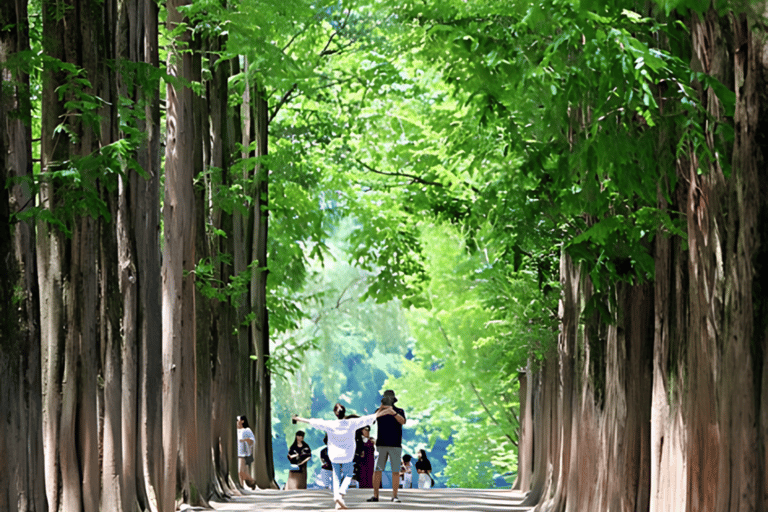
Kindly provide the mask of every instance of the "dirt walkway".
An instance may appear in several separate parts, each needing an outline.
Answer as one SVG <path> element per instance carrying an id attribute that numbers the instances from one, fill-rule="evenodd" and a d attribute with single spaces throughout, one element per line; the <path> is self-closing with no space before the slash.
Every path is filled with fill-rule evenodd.
<path id="1" fill-rule="evenodd" d="M 517 491 L 503 490 L 446 489 L 419 490 L 415 489 L 400 490 L 398 494 L 403 503 L 391 503 L 391 490 L 382 490 L 379 503 L 370 503 L 366 501 L 372 494 L 371 490 L 350 489 L 346 497 L 346 503 L 350 510 L 359 511 L 425 511 L 430 510 L 492 512 L 524 512 L 531 508 L 519 506 L 524 496 Z M 298 491 L 264 490 L 252 492 L 245 496 L 235 497 L 229 502 L 211 502 L 212 509 L 222 512 L 334 510 L 332 495 L 328 490 L 304 490 Z"/>

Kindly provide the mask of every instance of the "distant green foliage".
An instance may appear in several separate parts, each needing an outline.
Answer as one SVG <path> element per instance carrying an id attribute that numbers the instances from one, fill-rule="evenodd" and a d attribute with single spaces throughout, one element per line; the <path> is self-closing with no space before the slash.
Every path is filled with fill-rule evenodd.
<path id="1" fill-rule="evenodd" d="M 534 275 L 523 273 L 509 275 L 505 286 L 492 278 L 493 248 L 469 251 L 458 231 L 446 225 L 422 224 L 422 241 L 425 251 L 428 280 L 424 292 L 428 302 L 425 308 L 412 308 L 407 313 L 414 341 L 414 360 L 404 360 L 402 377 L 389 379 L 386 386 L 401 390 L 402 399 L 415 413 L 411 416 L 418 432 L 426 433 L 433 444 L 438 439 L 452 439 L 444 476 L 447 485 L 465 487 L 490 487 L 494 485 L 494 476 L 516 473 L 516 447 L 519 425 L 518 370 L 525 368 L 533 347 L 551 346 L 555 337 L 555 321 L 548 309 L 554 305 L 541 300 Z"/>
<path id="2" fill-rule="evenodd" d="M 406 323 L 397 301 L 381 304 L 365 296 L 370 273 L 350 265 L 344 261 L 349 248 L 344 241 L 355 223 L 351 219 L 343 222 L 327 242 L 330 252 L 323 260 L 312 259 L 306 286 L 295 298 L 302 308 L 303 320 L 293 329 L 277 333 L 272 337 L 272 352 L 289 367 L 280 368 L 282 377 L 273 380 L 274 414 L 274 430 L 286 439 L 291 439 L 298 428 L 289 421 L 292 413 L 332 418 L 332 405 L 338 400 L 352 412 L 363 414 L 371 413 L 376 409 L 380 383 L 389 375 L 399 373 L 400 359 L 408 349 Z"/>

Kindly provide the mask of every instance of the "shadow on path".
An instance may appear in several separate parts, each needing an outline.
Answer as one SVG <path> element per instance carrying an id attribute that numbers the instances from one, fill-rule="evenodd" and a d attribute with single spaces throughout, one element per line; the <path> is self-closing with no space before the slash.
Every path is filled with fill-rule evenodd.
<path id="1" fill-rule="evenodd" d="M 392 494 L 391 490 L 383 489 L 380 494 L 380 503 L 370 503 L 365 500 L 372 496 L 372 491 L 368 489 L 350 489 L 345 499 L 347 505 L 351 510 L 366 511 L 421 511 L 434 510 L 457 511 L 498 512 L 524 512 L 532 508 L 519 506 L 524 497 L 522 493 L 508 490 L 442 489 L 419 490 L 415 489 L 399 490 L 398 495 L 403 503 L 392 503 L 390 499 Z M 329 490 L 260 490 L 250 492 L 246 495 L 235 497 L 226 502 L 211 502 L 212 509 L 220 512 L 273 511 L 335 510 L 332 494 Z"/>

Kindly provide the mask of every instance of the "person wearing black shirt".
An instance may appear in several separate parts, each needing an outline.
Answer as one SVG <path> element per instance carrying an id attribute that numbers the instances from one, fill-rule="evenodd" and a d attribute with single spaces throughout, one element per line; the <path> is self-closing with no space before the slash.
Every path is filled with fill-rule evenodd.
<path id="1" fill-rule="evenodd" d="M 289 449 L 287 456 L 292 465 L 298 466 L 298 469 L 291 469 L 286 487 L 288 489 L 307 489 L 307 463 L 311 457 L 311 448 L 304 441 L 305 432 L 300 430 L 296 433 L 295 440 Z"/>
<path id="2" fill-rule="evenodd" d="M 421 489 L 427 489 L 431 488 L 433 483 L 431 475 L 432 467 L 430 462 L 427 457 L 425 450 L 421 449 L 419 452 L 419 457 L 415 465 L 419 478 L 418 487 Z"/>
<path id="3" fill-rule="evenodd" d="M 378 418 L 378 438 L 376 444 L 379 454 L 373 477 L 373 497 L 368 499 L 369 503 L 379 501 L 379 490 L 381 486 L 382 474 L 386 467 L 387 458 L 390 460 L 390 468 L 392 472 L 392 496 L 391 501 L 399 503 L 398 492 L 400 476 L 399 470 L 402 450 L 402 428 L 406 421 L 405 412 L 393 404 L 398 401 L 393 390 L 386 390 L 383 395 L 380 409 L 390 407 L 395 411 L 395 415 L 389 415 Z"/>

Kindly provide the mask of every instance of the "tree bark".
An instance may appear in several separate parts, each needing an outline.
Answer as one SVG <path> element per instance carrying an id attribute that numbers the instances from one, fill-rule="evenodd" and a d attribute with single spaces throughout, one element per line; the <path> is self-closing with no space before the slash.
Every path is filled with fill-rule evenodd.
<path id="1" fill-rule="evenodd" d="M 534 374 L 529 360 L 528 366 L 525 372 L 520 374 L 520 432 L 518 444 L 518 475 L 513 489 L 520 490 L 528 490 L 530 487 L 531 477 L 533 470 L 533 427 L 532 392 L 533 386 L 531 382 Z"/>
<path id="2" fill-rule="evenodd" d="M 181 466 L 179 472 L 183 503 L 207 506 L 208 487 L 210 482 L 204 467 L 209 465 L 207 456 L 201 459 L 201 453 L 207 449 L 200 447 L 200 439 L 206 447 L 208 429 L 201 427 L 198 406 L 201 390 L 205 396 L 205 388 L 198 387 L 201 379 L 206 383 L 210 378 L 210 366 L 205 363 L 210 357 L 200 353 L 206 351 L 207 339 L 198 340 L 197 311 L 202 305 L 198 306 L 194 270 L 199 258 L 197 252 L 199 218 L 204 219 L 208 209 L 205 202 L 200 203 L 193 186 L 191 207 L 186 214 L 191 216 L 187 224 L 191 228 L 185 235 L 183 251 L 184 260 L 183 265 L 185 276 L 183 283 L 183 332 L 181 358 L 182 369 L 179 410 L 180 423 L 184 426 L 181 432 Z M 203 174 L 203 156 L 202 99 L 189 88 L 184 88 L 180 106 L 184 112 L 180 119 L 185 125 L 183 129 L 186 133 L 184 143 L 178 150 L 186 153 L 183 164 L 190 165 L 191 183 Z M 182 37 L 182 46 L 188 49 L 181 56 L 181 76 L 192 83 L 201 83 L 201 59 L 198 39 L 192 39 L 190 32 Z M 205 407 L 205 414 L 210 421 L 209 402 Z M 205 239 L 205 230 L 199 232 L 202 243 Z"/>
<path id="3" fill-rule="evenodd" d="M 232 355 L 237 339 L 233 334 L 235 309 L 229 300 L 212 300 L 210 306 L 212 315 L 211 378 L 211 446 L 213 450 L 215 492 L 222 496 L 232 493 L 230 482 L 238 481 L 235 464 L 228 464 L 231 458 L 236 457 L 234 436 L 235 428 L 234 417 L 238 414 L 236 406 L 239 396 L 235 382 L 235 359 Z M 230 168 L 235 152 L 234 142 L 241 139 L 234 127 L 236 123 L 232 121 L 239 118 L 228 104 L 228 79 L 237 70 L 236 61 L 232 60 L 211 67 L 212 78 L 208 83 L 208 111 L 210 115 L 210 132 L 209 151 L 207 161 L 211 169 L 220 169 L 219 181 L 210 180 L 210 195 L 214 195 L 213 186 L 231 187 L 233 174 Z M 211 202 L 211 226 L 229 235 L 225 237 L 213 236 L 211 240 L 215 279 L 221 283 L 230 283 L 234 268 L 220 254 L 232 254 L 236 251 L 232 241 L 234 237 L 231 213 L 225 212 L 214 198 Z M 225 42 L 223 36 L 209 41 L 211 53 L 215 53 L 222 48 Z M 230 468 L 234 470 L 230 481 Z"/>
<path id="4" fill-rule="evenodd" d="M 61 396 L 69 397 L 72 391 L 63 389 L 62 382 L 75 383 L 71 368 L 72 353 L 71 346 L 68 352 L 70 364 L 65 370 L 65 352 L 67 327 L 69 323 L 63 291 L 68 280 L 65 242 L 66 238 L 61 230 L 44 221 L 38 221 L 37 251 L 41 301 L 40 305 L 42 358 L 43 416 L 43 442 L 45 457 L 44 470 L 47 501 L 50 510 L 81 509 L 80 497 L 70 498 L 71 492 L 79 492 L 79 475 L 70 476 L 77 463 L 68 451 L 69 459 L 60 451 L 60 447 L 74 447 L 74 439 L 59 437 L 66 423 L 61 416 L 68 415 L 71 422 L 72 406 L 70 397 L 65 409 Z M 63 73 L 49 65 L 44 70 L 45 79 L 42 92 L 41 145 L 41 173 L 53 172 L 69 158 L 69 143 L 64 132 L 55 133 L 55 128 L 64 113 L 63 108 L 57 97 L 56 89 L 66 81 Z M 63 24 L 55 18 L 51 2 L 43 2 L 43 50 L 51 57 L 66 60 L 63 52 L 65 35 Z M 53 183 L 49 181 L 41 184 L 40 205 L 55 214 L 59 201 L 57 191 Z"/>
<path id="5" fill-rule="evenodd" d="M 687 240 L 672 237 L 660 230 L 654 241 L 656 274 L 653 286 L 617 284 L 616 307 L 604 341 L 585 325 L 579 365 L 581 397 L 574 418 L 569 491 L 553 494 L 541 482 L 551 478 L 557 490 L 564 483 L 557 459 L 567 460 L 564 444 L 550 457 L 535 450 L 535 467 L 548 464 L 548 477 L 535 476 L 531 496 L 541 510 L 561 510 L 565 496 L 565 510 L 748 511 L 766 509 L 766 437 L 768 423 L 765 398 L 768 327 L 768 309 L 763 298 L 768 286 L 768 250 L 763 242 L 768 234 L 768 190 L 761 172 L 766 161 L 764 135 L 768 130 L 765 96 L 768 45 L 748 15 L 721 15 L 713 10 L 690 20 L 694 70 L 710 74 L 735 92 L 734 135 L 731 148 L 716 145 L 718 134 L 709 123 L 727 123 L 719 97 L 712 89 L 700 87 L 700 101 L 709 114 L 705 131 L 715 161 L 699 162 L 696 154 L 670 156 L 676 146 L 669 134 L 661 134 L 658 162 L 675 162 L 677 186 L 668 205 L 663 190 L 670 182 L 661 179 L 658 196 L 658 208 L 686 213 Z M 567 389 L 570 345 L 559 343 L 560 372 L 553 377 L 551 362 L 543 362 L 542 384 L 546 398 L 547 379 Z M 534 421 L 536 436 L 551 437 L 550 428 L 563 428 Z M 568 283 L 574 279 L 564 278 L 564 302 L 574 304 Z M 567 308 L 561 310 L 563 337 L 569 332 Z M 558 407 L 567 422 L 568 405 L 564 400 Z M 601 375 L 605 375 L 603 402 L 600 398 Z M 763 13 L 766 6 L 763 2 L 750 12 Z M 668 176 L 668 169 L 660 169 L 660 176 Z"/>
<path id="6" fill-rule="evenodd" d="M 211 455 L 212 394 L 211 381 L 213 334 L 213 301 L 204 296 L 196 286 L 195 290 L 196 346 L 197 365 L 196 369 L 195 422 L 197 426 L 194 457 L 197 461 L 193 484 L 197 490 L 191 499 L 191 503 L 207 505 L 208 499 L 214 492 L 213 469 L 210 463 Z M 216 191 L 211 188 L 211 170 L 209 166 L 211 147 L 210 137 L 211 129 L 208 104 L 205 97 L 197 98 L 198 105 L 195 110 L 198 144 L 195 159 L 199 164 L 196 174 L 198 182 L 195 192 L 195 203 L 200 206 L 196 209 L 196 231 L 202 235 L 195 238 L 197 261 L 211 261 L 213 256 L 211 247 L 213 235 L 207 227 L 211 224 L 212 202 Z M 197 81 L 202 79 L 202 60 L 199 56 L 195 64 L 199 67 L 195 72 Z M 203 40 L 206 51 L 208 42 Z"/>
<path id="7" fill-rule="evenodd" d="M 190 411 L 182 403 L 182 389 L 186 389 L 194 399 L 194 367 L 195 345 L 195 316 L 193 271 L 195 263 L 195 212 L 193 184 L 195 165 L 193 161 L 195 137 L 192 90 L 182 85 L 167 87 L 167 103 L 166 168 L 164 211 L 164 253 L 162 261 L 163 359 L 163 483 L 159 510 L 166 512 L 174 511 L 177 484 L 184 486 L 190 466 L 189 453 L 181 451 L 188 447 L 187 436 L 195 432 L 194 415 L 189 416 Z M 192 58 L 189 52 L 180 53 L 176 51 L 169 54 L 168 73 L 189 81 L 192 77 Z M 172 31 L 184 20 L 178 8 L 187 2 L 171 1 L 168 5 L 168 28 Z M 177 46 L 189 48 L 190 32 L 185 30 L 176 42 Z M 179 457 L 188 464 L 180 468 L 177 464 Z M 182 469 L 181 482 L 177 482 L 177 472 Z"/>
<path id="8" fill-rule="evenodd" d="M 140 146 L 136 160 L 146 174 L 146 178 L 131 170 L 127 176 L 127 184 L 121 193 L 121 200 L 129 203 L 127 208 L 130 213 L 129 227 L 136 250 L 137 322 L 138 362 L 138 390 L 137 469 L 137 496 L 141 509 L 158 512 L 162 477 L 162 393 L 163 387 L 162 346 L 162 301 L 160 231 L 160 177 L 161 173 L 160 150 L 161 129 L 160 122 L 159 88 L 144 90 L 138 87 L 133 94 L 142 101 L 138 104 L 144 111 L 144 120 L 139 120 L 139 129 L 146 134 L 145 143 Z M 140 21 L 131 26 L 133 35 L 128 37 L 130 60 L 159 68 L 158 37 L 158 7 L 156 2 L 149 0 L 136 0 L 136 16 L 127 19 Z M 131 272 L 131 263 L 127 262 L 126 272 Z M 124 445 L 125 450 L 131 450 L 130 445 Z M 128 302 L 125 307 L 126 312 L 131 306 Z"/>
<path id="9" fill-rule="evenodd" d="M 759 406 L 765 407 L 765 397 L 760 398 L 760 376 L 763 372 L 761 352 L 767 348 L 759 325 L 762 321 L 753 308 L 756 301 L 755 289 L 765 278 L 756 272 L 755 265 L 767 252 L 759 247 L 768 232 L 768 228 L 758 222 L 760 208 L 766 208 L 768 196 L 761 194 L 761 181 L 765 181 L 764 170 L 768 150 L 764 138 L 768 125 L 768 100 L 765 96 L 768 41 L 757 31 L 755 21 L 742 14 L 731 17 L 733 36 L 733 71 L 736 100 L 734 119 L 736 130 L 727 195 L 723 197 L 728 214 L 724 221 L 724 276 L 726 283 L 723 296 L 724 313 L 722 330 L 723 342 L 719 372 L 719 393 L 722 397 L 718 414 L 721 431 L 717 495 L 717 511 L 744 511 L 759 510 L 761 502 L 758 492 L 765 468 L 761 468 L 758 447 Z M 759 6 L 764 14 L 768 5 L 764 1 Z"/>
<path id="10" fill-rule="evenodd" d="M 256 427 L 255 462 L 255 478 L 259 488 L 276 488 L 272 453 L 271 414 L 271 385 L 269 372 L 266 363 L 269 356 L 269 328 L 266 298 L 267 278 L 268 182 L 268 168 L 260 160 L 255 170 L 255 184 L 253 226 L 254 233 L 251 260 L 256 265 L 253 269 L 250 286 L 251 302 L 256 317 L 250 326 L 251 338 L 257 358 L 256 377 Z M 256 124 L 257 158 L 268 155 L 268 107 L 264 92 L 257 86 L 254 100 Z"/>
<path id="11" fill-rule="evenodd" d="M 0 509 L 16 512 L 46 511 L 45 487 L 39 483 L 43 464 L 42 435 L 42 404 L 38 285 L 36 266 L 34 225 L 28 221 L 11 223 L 11 216 L 28 207 L 32 197 L 29 182 L 8 183 L 9 178 L 32 180 L 32 169 L 29 76 L 14 59 L 29 47 L 29 26 L 26 1 L 14 0 L 0 5 L 0 142 L 0 183 L 4 184 L 0 197 L 0 260 L 7 264 L 0 280 L 0 372 L 4 377 L 0 392 L 0 410 L 7 412 L 6 421 L 0 422 L 0 460 L 14 462 L 0 467 Z"/>

